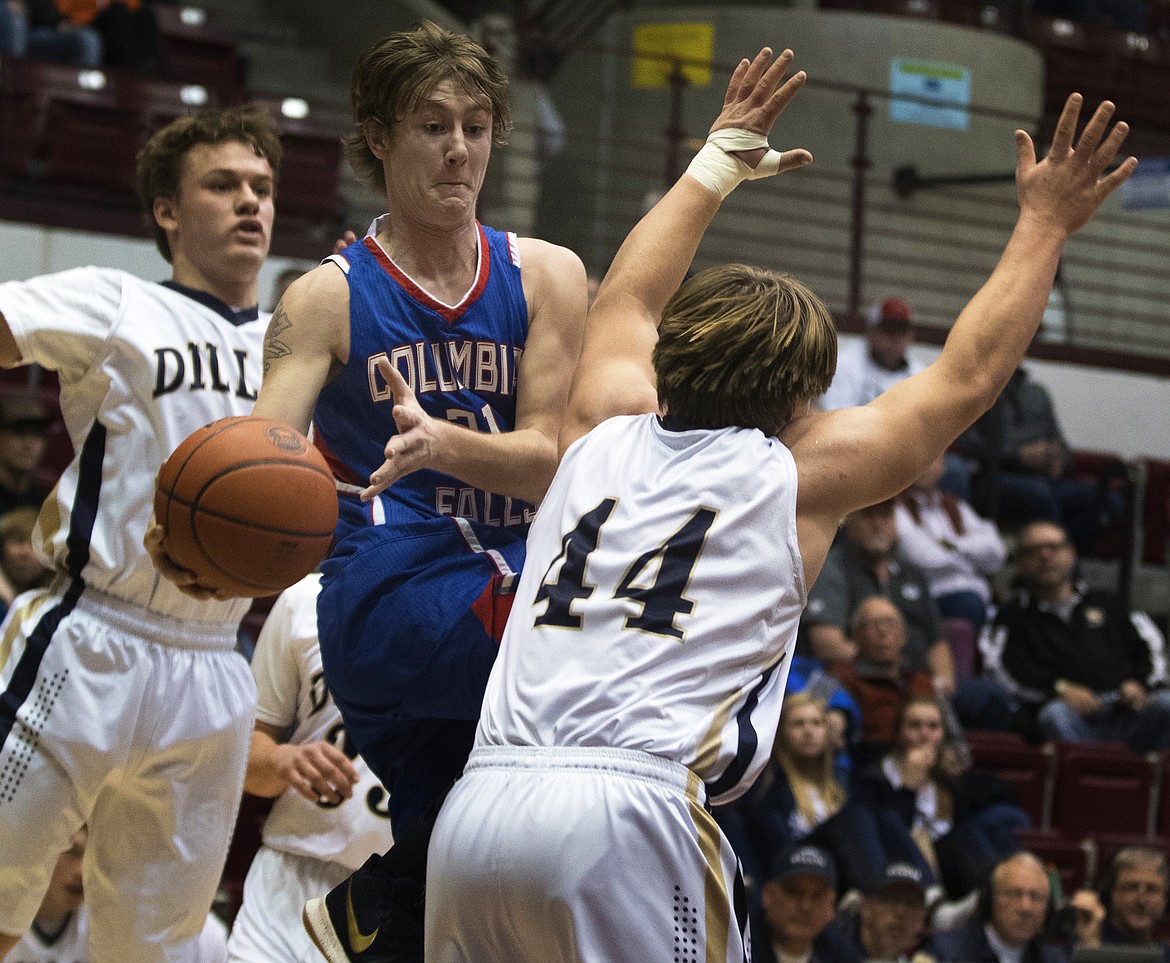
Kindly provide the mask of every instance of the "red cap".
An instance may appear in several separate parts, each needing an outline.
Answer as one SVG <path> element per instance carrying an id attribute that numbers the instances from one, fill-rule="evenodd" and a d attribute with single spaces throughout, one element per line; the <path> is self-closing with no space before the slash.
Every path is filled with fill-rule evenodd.
<path id="1" fill-rule="evenodd" d="M 870 310 L 867 321 L 867 327 L 873 327 L 880 326 L 891 329 L 905 329 L 910 327 L 912 320 L 912 312 L 910 306 L 903 300 L 896 298 L 888 298 L 883 301 L 874 303 Z"/>

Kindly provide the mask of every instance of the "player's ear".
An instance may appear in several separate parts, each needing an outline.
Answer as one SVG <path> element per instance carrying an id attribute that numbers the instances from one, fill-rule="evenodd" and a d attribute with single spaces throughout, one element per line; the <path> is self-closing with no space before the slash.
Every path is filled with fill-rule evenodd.
<path id="1" fill-rule="evenodd" d="M 174 230 L 178 225 L 176 210 L 177 205 L 174 198 L 158 196 L 153 199 L 152 206 L 152 214 L 157 224 L 164 230 Z"/>
<path id="2" fill-rule="evenodd" d="M 372 118 L 366 120 L 363 124 L 363 134 L 372 153 L 380 160 L 384 160 L 389 146 L 390 132 L 383 123 Z"/>

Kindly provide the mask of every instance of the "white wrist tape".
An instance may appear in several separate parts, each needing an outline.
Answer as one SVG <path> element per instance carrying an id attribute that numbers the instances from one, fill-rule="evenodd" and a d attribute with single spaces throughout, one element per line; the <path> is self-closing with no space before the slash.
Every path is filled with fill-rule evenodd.
<path id="1" fill-rule="evenodd" d="M 770 148 L 766 136 L 737 128 L 729 128 L 713 132 L 688 166 L 687 173 L 708 189 L 724 198 L 743 180 L 761 178 L 774 175 L 779 172 L 782 153 Z M 769 148 L 754 170 L 731 152 L 752 150 L 759 148 Z"/>

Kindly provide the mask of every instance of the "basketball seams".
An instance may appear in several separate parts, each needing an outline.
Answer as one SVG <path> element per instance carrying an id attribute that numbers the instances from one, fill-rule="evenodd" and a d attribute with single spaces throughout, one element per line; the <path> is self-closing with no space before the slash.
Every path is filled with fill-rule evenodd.
<path id="1" fill-rule="evenodd" d="M 234 416 L 213 423 L 191 434 L 162 466 L 156 489 L 157 513 L 168 531 L 167 543 L 175 537 L 176 560 L 195 571 L 203 584 L 219 586 L 236 594 L 273 595 L 304 575 L 303 565 L 312 557 L 319 561 L 332 541 L 336 518 L 335 478 L 320 454 L 300 432 L 272 419 Z M 324 526 L 310 531 L 286 527 L 285 519 L 313 522 L 314 516 Z M 219 494 L 226 501 L 213 507 L 206 502 L 216 502 L 215 488 L 218 483 L 230 486 Z M 240 473 L 260 475 L 254 482 L 247 477 L 232 479 Z M 253 508 L 262 501 L 270 509 L 266 512 Z M 333 510 L 333 518 L 326 521 L 327 505 Z"/>

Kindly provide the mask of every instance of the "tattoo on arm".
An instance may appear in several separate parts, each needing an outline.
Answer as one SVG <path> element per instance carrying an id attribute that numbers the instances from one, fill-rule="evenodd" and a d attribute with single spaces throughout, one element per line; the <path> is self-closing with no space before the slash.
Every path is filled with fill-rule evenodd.
<path id="1" fill-rule="evenodd" d="M 263 349 L 262 368 L 263 374 L 266 376 L 273 361 L 287 356 L 292 353 L 290 348 L 280 339 L 293 325 L 279 303 L 271 318 L 266 332 Z"/>

